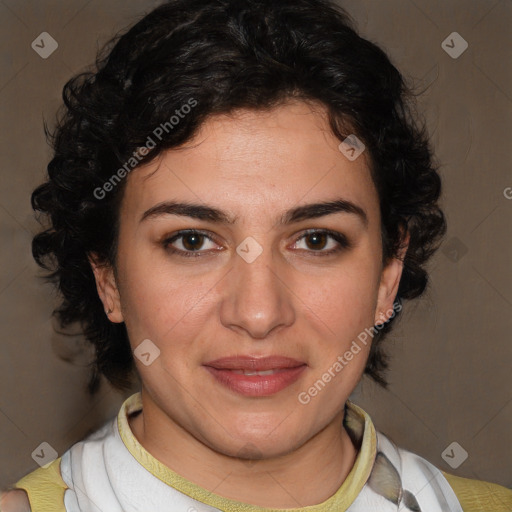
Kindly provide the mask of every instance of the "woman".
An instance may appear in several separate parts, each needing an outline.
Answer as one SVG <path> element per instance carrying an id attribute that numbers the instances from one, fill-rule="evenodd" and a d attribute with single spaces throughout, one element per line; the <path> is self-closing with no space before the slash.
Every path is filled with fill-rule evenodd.
<path id="1" fill-rule="evenodd" d="M 37 262 L 49 270 L 65 299 L 58 312 L 62 324 L 79 321 L 97 353 L 89 388 L 95 393 L 102 374 L 119 390 L 129 389 L 136 370 L 142 390 L 125 400 L 116 418 L 45 466 L 22 478 L 3 499 L 2 510 L 103 511 L 256 511 L 280 509 L 318 511 L 451 511 L 510 510 L 512 492 L 501 486 L 449 476 L 376 430 L 368 414 L 348 399 L 364 373 L 385 387 L 383 342 L 401 310 L 402 300 L 421 296 L 427 284 L 425 265 L 445 231 L 445 219 L 438 205 L 440 182 L 425 132 L 411 119 L 409 94 L 399 73 L 380 49 L 357 35 L 344 12 L 323 0 L 172 0 L 146 16 L 118 40 L 98 64 L 98 71 L 73 78 L 65 87 L 66 112 L 54 136 L 55 155 L 48 168 L 48 181 L 33 191 L 33 208 L 50 215 L 52 227 L 35 237 L 32 248 Z"/>

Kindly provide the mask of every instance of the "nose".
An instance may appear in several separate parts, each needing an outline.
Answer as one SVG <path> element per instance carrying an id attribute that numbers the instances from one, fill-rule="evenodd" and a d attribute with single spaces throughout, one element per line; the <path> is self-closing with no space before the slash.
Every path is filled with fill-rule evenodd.
<path id="1" fill-rule="evenodd" d="M 277 265 L 273 260 L 271 250 L 265 250 L 253 261 L 249 263 L 235 253 L 233 267 L 227 278 L 220 313 L 222 323 L 225 327 L 247 333 L 251 338 L 260 339 L 266 338 L 272 332 L 284 327 L 292 325 L 295 319 L 295 312 L 293 304 L 294 296 L 287 278 L 283 265 Z"/>

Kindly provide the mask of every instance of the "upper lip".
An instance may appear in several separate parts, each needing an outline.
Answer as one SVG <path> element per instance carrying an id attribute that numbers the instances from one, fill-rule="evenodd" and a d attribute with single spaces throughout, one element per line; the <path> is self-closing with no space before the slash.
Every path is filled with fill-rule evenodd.
<path id="1" fill-rule="evenodd" d="M 243 356 L 240 355 L 221 358 L 204 363 L 204 365 L 218 369 L 239 370 L 243 370 L 264 371 L 274 369 L 292 368 L 302 366 L 306 364 L 302 361 L 283 356 L 275 355 L 265 357 Z"/>

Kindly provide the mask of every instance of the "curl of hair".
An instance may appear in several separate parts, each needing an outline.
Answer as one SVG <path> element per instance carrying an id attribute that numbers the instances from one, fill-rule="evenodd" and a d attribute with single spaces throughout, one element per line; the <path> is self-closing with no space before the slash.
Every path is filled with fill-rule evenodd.
<path id="1" fill-rule="evenodd" d="M 116 268 L 119 211 L 126 179 L 101 199 L 94 194 L 153 136 L 156 127 L 169 123 L 155 146 L 139 163 L 151 162 L 161 152 L 189 141 L 208 117 L 243 109 L 269 109 L 294 99 L 320 104 L 326 110 L 332 132 L 341 140 L 353 133 L 364 142 L 370 157 L 372 177 L 379 195 L 382 221 L 383 264 L 400 253 L 406 233 L 410 237 L 396 302 L 421 296 L 427 285 L 426 262 L 437 248 L 446 229 L 444 216 L 438 205 L 441 185 L 426 132 L 412 116 L 414 95 L 383 51 L 358 35 L 345 11 L 326 0 L 170 0 L 143 17 L 135 26 L 114 38 L 97 57 L 95 70 L 79 74 L 68 81 L 63 90 L 64 109 L 52 134 L 44 127 L 54 150 L 46 181 L 32 192 L 32 208 L 47 215 L 51 226 L 33 237 L 32 254 L 39 265 L 52 273 L 43 277 L 55 283 L 63 299 L 54 313 L 63 327 L 78 321 L 87 340 L 94 346 L 95 357 L 91 365 L 89 392 L 96 393 L 102 375 L 118 390 L 130 389 L 136 371 L 125 325 L 110 322 L 104 313 L 89 260 L 93 254 L 104 264 Z M 388 357 L 381 344 L 398 315 L 398 311 L 374 336 L 365 373 L 385 388 Z M 197 104 L 171 128 L 169 118 L 192 100 Z"/>

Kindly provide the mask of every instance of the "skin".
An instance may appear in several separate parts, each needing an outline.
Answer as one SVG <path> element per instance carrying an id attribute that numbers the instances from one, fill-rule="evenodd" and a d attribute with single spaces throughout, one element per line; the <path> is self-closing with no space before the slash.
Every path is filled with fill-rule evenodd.
<path id="1" fill-rule="evenodd" d="M 11 490 L 0 494 L 0 510 L 7 512 L 30 512 L 31 510 L 29 500 L 25 490 Z"/>
<path id="2" fill-rule="evenodd" d="M 142 383 L 143 412 L 129 420 L 133 432 L 145 449 L 171 469 L 195 483 L 222 496 L 264 507 L 289 508 L 319 504 L 334 494 L 352 468 L 357 452 L 342 424 L 344 404 L 362 376 L 370 348 L 368 343 L 306 406 L 298 403 L 297 395 L 311 387 L 350 346 L 359 333 L 389 317 L 403 268 L 399 257 L 382 266 L 379 201 L 365 153 L 351 162 L 338 149 L 339 142 L 330 131 L 322 106 L 293 101 L 269 111 L 241 111 L 208 119 L 193 139 L 178 150 L 170 150 L 128 176 L 120 213 L 119 249 L 116 272 L 91 260 L 99 295 L 112 322 L 125 322 L 133 350 L 145 339 L 151 339 L 161 353 L 148 367 L 135 358 Z M 202 366 L 207 361 L 236 354 L 259 356 L 279 354 L 303 361 L 308 365 L 297 382 L 268 397 L 245 397 L 219 384 Z M 169 214 L 140 221 L 144 211 L 167 199 L 212 205 L 237 219 L 230 225 Z M 277 221 L 283 212 L 293 207 L 341 198 L 353 202 L 366 212 L 367 225 L 354 213 L 341 212 L 282 226 Z M 196 258 L 171 254 L 162 242 L 181 229 L 200 229 L 214 236 L 201 242 L 180 238 L 171 245 L 182 252 L 197 246 L 204 255 Z M 316 245 L 304 233 L 305 229 L 329 229 L 345 235 L 353 245 L 329 256 L 317 255 L 338 246 L 333 238 Z M 264 250 L 256 260 L 248 264 L 235 250 L 250 235 Z"/>

